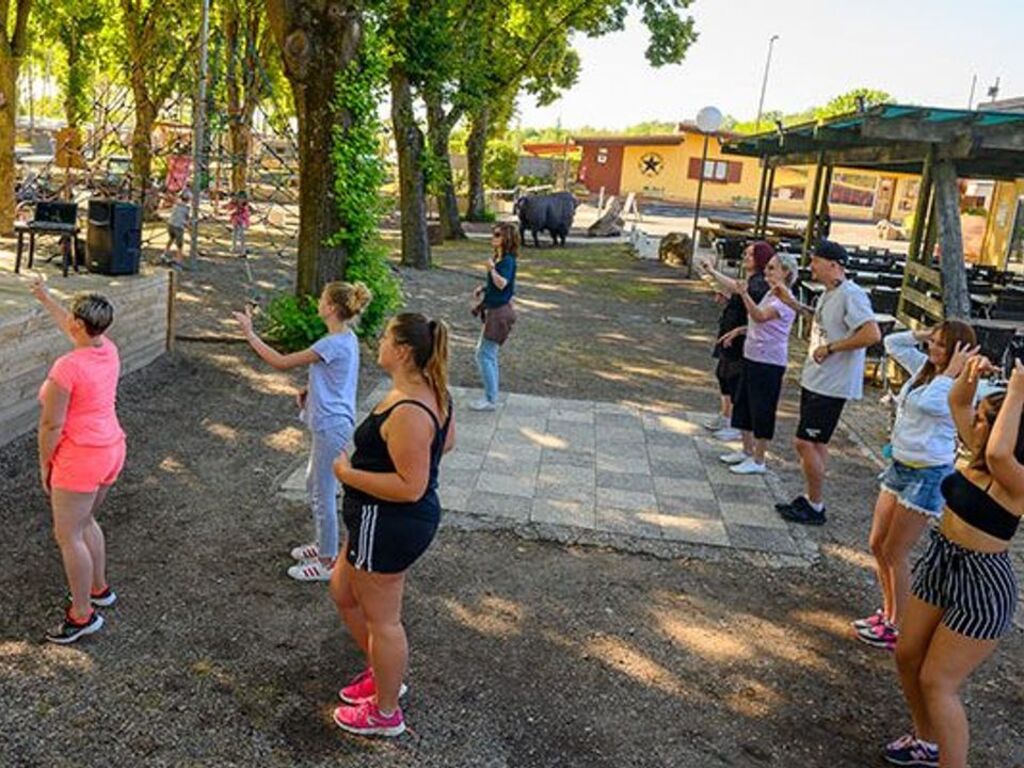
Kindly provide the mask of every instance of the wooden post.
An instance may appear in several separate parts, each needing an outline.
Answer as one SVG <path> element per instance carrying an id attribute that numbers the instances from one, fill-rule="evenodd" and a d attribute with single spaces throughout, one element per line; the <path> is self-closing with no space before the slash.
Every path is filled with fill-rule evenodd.
<path id="1" fill-rule="evenodd" d="M 934 255 L 937 233 L 936 199 L 932 189 L 932 194 L 930 195 L 931 201 L 928 207 L 928 214 L 924 228 L 924 238 L 920 256 L 921 262 L 926 266 L 931 267 L 932 259 Z"/>
<path id="2" fill-rule="evenodd" d="M 823 151 L 818 154 L 814 181 L 809 203 L 808 218 L 805 233 L 801 263 L 804 267 L 809 263 L 810 255 L 814 240 L 815 220 L 823 173 L 824 153 Z"/>
<path id="3" fill-rule="evenodd" d="M 167 270 L 168 274 L 168 303 L 167 316 L 166 351 L 173 351 L 175 338 L 176 306 L 176 299 L 177 281 L 176 270 Z"/>
<path id="4" fill-rule="evenodd" d="M 763 240 L 766 235 L 767 226 L 770 210 L 776 168 L 773 166 L 769 173 L 765 195 L 760 232 L 760 236 Z"/>
<path id="5" fill-rule="evenodd" d="M 693 265 L 696 258 L 698 237 L 698 225 L 701 206 L 702 192 L 704 181 L 708 150 L 709 134 L 705 133 L 703 143 L 702 157 L 698 182 L 694 214 L 693 228 L 691 237 L 692 249 L 691 257 L 688 262 L 687 279 L 692 278 L 693 272 Z"/>
<path id="6" fill-rule="evenodd" d="M 764 195 L 766 186 L 767 176 L 769 170 L 767 157 L 762 157 L 761 175 L 755 214 L 754 231 L 756 235 L 761 220 L 764 203 Z"/>
<path id="7" fill-rule="evenodd" d="M 931 195 L 932 173 L 935 151 L 933 146 L 928 149 L 923 165 L 920 184 L 914 218 L 914 223 L 910 237 L 908 252 L 908 261 L 921 261 L 921 248 L 925 223 L 929 209 L 929 199 Z"/>
<path id="8" fill-rule="evenodd" d="M 944 314 L 946 318 L 968 319 L 970 315 L 970 302 L 964 258 L 960 216 L 959 193 L 956 167 L 951 159 L 945 158 L 935 163 L 933 171 L 935 182 L 935 210 L 941 245 L 941 257 L 940 261 Z"/>

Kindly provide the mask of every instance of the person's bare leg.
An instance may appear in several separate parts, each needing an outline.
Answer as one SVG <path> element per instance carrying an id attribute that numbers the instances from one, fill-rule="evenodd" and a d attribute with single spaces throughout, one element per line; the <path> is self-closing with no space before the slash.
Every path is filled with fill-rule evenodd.
<path id="1" fill-rule="evenodd" d="M 969 743 L 969 725 L 959 694 L 961 686 L 971 673 L 992 654 L 999 640 L 976 640 L 959 634 L 944 626 L 939 626 L 935 632 L 920 672 L 920 683 L 935 738 L 929 740 L 938 743 L 941 768 L 966 768 Z"/>
<path id="2" fill-rule="evenodd" d="M 910 552 L 928 525 L 928 520 L 925 515 L 896 504 L 893 512 L 892 521 L 883 544 L 883 557 L 890 570 L 893 612 L 889 617 L 891 622 L 899 626 L 909 598 L 911 586 Z"/>
<path id="3" fill-rule="evenodd" d="M 85 543 L 89 550 L 93 562 L 91 587 L 93 592 L 99 592 L 106 588 L 107 584 L 105 569 L 105 538 L 103 532 L 96 519 L 96 514 L 108 494 L 110 487 L 101 485 L 96 494 L 90 513 L 90 520 L 86 524 L 83 532 Z"/>
<path id="4" fill-rule="evenodd" d="M 730 395 L 721 395 L 720 414 L 727 422 L 731 419 L 733 404 Z"/>
<path id="5" fill-rule="evenodd" d="M 401 619 L 401 608 L 405 573 L 387 574 L 369 573 L 355 569 L 355 591 L 366 619 L 369 638 L 369 654 L 377 692 L 377 706 L 383 714 L 391 714 L 398 706 L 398 698 L 408 659 L 408 646 L 405 632 Z"/>
<path id="6" fill-rule="evenodd" d="M 805 476 L 807 483 L 807 498 L 813 504 L 823 504 L 823 488 L 828 460 L 828 448 L 826 444 L 818 443 L 812 443 L 810 470 Z"/>
<path id="7" fill-rule="evenodd" d="M 93 575 L 92 557 L 84 537 L 84 530 L 90 519 L 96 493 L 80 493 L 54 488 L 51 493 L 55 537 L 59 546 L 72 599 L 71 616 L 76 620 L 85 620 L 91 614 L 90 591 Z"/>
<path id="8" fill-rule="evenodd" d="M 873 554 L 876 562 L 876 570 L 882 597 L 882 606 L 883 616 L 890 621 L 894 621 L 895 609 L 895 601 L 892 590 L 891 568 L 884 558 L 884 544 L 891 522 L 896 503 L 896 496 L 882 489 L 877 498 L 872 519 L 872 525 L 869 537 L 869 547 Z"/>
<path id="9" fill-rule="evenodd" d="M 743 430 L 741 431 L 742 451 L 748 456 L 754 455 L 755 445 L 755 440 L 751 431 Z"/>
<path id="10" fill-rule="evenodd" d="M 902 688 L 914 725 L 914 732 L 917 737 L 935 743 L 937 723 L 931 721 L 920 679 L 921 669 L 928 654 L 930 644 L 943 615 L 943 609 L 930 605 L 911 595 L 904 617 L 899 639 L 895 649 L 896 662 Z"/>
<path id="11" fill-rule="evenodd" d="M 343 555 L 339 555 L 331 574 L 330 585 L 330 592 L 339 613 L 355 643 L 369 660 L 369 638 L 366 620 L 353 587 L 353 582 L 355 570 Z M 343 553 L 347 551 L 347 537 L 340 551 Z"/>
<path id="12" fill-rule="evenodd" d="M 805 482 L 805 495 L 808 500 L 816 503 L 820 503 L 824 470 L 817 444 L 798 437 L 794 439 L 794 446 L 800 459 Z"/>
<path id="13" fill-rule="evenodd" d="M 769 441 L 762 438 L 753 438 L 753 452 L 752 454 L 756 462 L 763 465 L 765 462 L 767 448 Z"/>

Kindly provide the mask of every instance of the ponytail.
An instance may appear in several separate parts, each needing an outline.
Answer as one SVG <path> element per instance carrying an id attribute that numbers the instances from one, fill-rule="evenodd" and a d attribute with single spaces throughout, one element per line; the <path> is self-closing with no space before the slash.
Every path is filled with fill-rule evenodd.
<path id="1" fill-rule="evenodd" d="M 432 350 L 429 358 L 424 368 L 424 373 L 433 391 L 442 418 L 446 419 L 448 415 L 448 383 L 449 333 L 447 324 L 442 320 L 431 320 L 428 325 L 430 329 L 432 342 Z"/>

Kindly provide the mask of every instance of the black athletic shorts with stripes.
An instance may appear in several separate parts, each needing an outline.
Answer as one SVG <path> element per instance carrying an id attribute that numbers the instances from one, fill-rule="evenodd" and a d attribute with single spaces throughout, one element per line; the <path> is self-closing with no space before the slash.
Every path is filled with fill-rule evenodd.
<path id="1" fill-rule="evenodd" d="M 944 610 L 942 624 L 955 632 L 977 640 L 994 640 L 1006 633 L 1012 626 L 1018 593 L 1018 585 L 1008 552 L 984 553 L 965 548 L 951 541 L 936 530 L 932 530 L 930 542 L 925 553 L 914 566 L 912 594 L 920 600 Z"/>
<path id="2" fill-rule="evenodd" d="M 364 501 L 346 496 L 342 506 L 342 518 L 348 535 L 344 554 L 348 562 L 357 569 L 378 573 L 397 573 L 407 570 L 428 549 L 436 534 L 440 518 L 440 503 L 431 506 L 429 497 L 414 505 L 390 504 Z"/>

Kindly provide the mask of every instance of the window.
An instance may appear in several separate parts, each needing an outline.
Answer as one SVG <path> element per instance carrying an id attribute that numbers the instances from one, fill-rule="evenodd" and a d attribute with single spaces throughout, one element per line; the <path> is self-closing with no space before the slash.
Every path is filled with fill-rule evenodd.
<path id="1" fill-rule="evenodd" d="M 596 162 L 603 165 L 608 163 L 608 156 L 609 152 L 607 148 L 602 147 L 598 149 L 596 155 Z"/>
<path id="2" fill-rule="evenodd" d="M 723 161 L 706 161 L 704 165 L 704 176 L 705 180 L 721 181 L 725 181 L 727 177 L 728 167 L 728 163 Z"/>
<path id="3" fill-rule="evenodd" d="M 706 160 L 703 166 L 703 178 L 706 182 L 721 183 L 739 183 L 742 172 L 742 163 L 718 160 Z M 700 177 L 701 163 L 701 158 L 691 158 L 689 162 L 688 178 L 695 179 Z"/>

